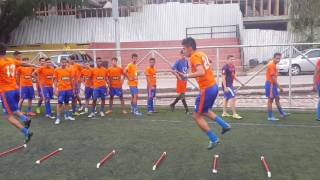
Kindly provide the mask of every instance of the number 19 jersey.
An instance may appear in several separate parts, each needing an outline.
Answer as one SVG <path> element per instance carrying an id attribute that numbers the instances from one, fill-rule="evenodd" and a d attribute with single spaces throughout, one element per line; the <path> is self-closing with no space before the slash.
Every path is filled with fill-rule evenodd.
<path id="1" fill-rule="evenodd" d="M 202 66 L 205 72 L 206 73 L 202 76 L 196 78 L 196 80 L 198 84 L 200 89 L 204 89 L 212 86 L 217 83 L 216 82 L 214 74 L 211 67 L 211 64 L 208 58 L 204 53 L 199 51 L 196 51 L 191 55 L 190 60 L 191 69 L 192 73 L 196 72 L 196 67 L 200 65 L 201 66 Z"/>
<path id="2" fill-rule="evenodd" d="M 21 65 L 21 62 L 12 58 L 6 57 L 0 57 L 0 92 L 3 92 L 15 90 L 19 87 L 17 87 L 16 76 L 16 72 L 17 66 Z"/>

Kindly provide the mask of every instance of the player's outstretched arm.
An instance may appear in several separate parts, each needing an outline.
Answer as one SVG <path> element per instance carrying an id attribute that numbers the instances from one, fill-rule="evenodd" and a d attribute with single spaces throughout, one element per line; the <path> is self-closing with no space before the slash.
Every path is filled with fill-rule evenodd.
<path id="1" fill-rule="evenodd" d="M 196 71 L 192 73 L 187 74 L 179 73 L 182 77 L 189 78 L 195 78 L 200 77 L 205 75 L 205 71 L 202 65 L 198 64 L 197 66 L 196 64 Z"/>

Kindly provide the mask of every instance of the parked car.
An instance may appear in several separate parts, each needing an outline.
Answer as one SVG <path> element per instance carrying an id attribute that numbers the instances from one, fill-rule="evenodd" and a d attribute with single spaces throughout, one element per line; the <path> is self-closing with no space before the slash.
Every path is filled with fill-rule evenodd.
<path id="1" fill-rule="evenodd" d="M 303 51 L 302 52 L 303 56 L 299 53 L 295 55 L 290 59 L 292 59 L 292 63 L 291 61 L 292 67 L 292 75 L 298 75 L 302 73 L 303 72 L 312 72 L 315 70 L 315 66 L 317 62 L 318 59 L 320 59 L 320 49 L 308 49 Z M 278 72 L 282 75 L 287 75 L 289 72 L 289 60 L 290 58 L 283 58 L 285 59 L 281 59 L 277 66 Z"/>
<path id="2" fill-rule="evenodd" d="M 87 54 L 76 53 L 74 54 L 63 54 L 55 55 L 50 57 L 54 66 L 59 66 L 60 62 L 61 59 L 64 58 L 68 59 L 70 55 L 75 55 L 76 57 L 76 62 L 81 64 L 88 61 L 93 61 L 93 59 Z"/>

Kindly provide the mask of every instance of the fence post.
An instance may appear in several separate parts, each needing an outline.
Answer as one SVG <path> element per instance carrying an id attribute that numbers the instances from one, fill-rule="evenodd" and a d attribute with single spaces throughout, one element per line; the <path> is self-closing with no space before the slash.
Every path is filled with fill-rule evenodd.
<path id="1" fill-rule="evenodd" d="M 289 57 L 289 105 L 290 109 L 292 105 L 292 54 L 293 48 L 294 47 L 290 46 Z"/>
<path id="2" fill-rule="evenodd" d="M 98 66 L 96 64 L 96 52 L 97 51 L 93 50 L 93 55 L 94 67 Z"/>

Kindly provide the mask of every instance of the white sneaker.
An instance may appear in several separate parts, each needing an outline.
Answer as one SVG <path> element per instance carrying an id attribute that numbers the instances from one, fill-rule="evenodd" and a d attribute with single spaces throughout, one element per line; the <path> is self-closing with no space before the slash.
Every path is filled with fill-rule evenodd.
<path id="1" fill-rule="evenodd" d="M 100 112 L 100 116 L 102 117 L 106 117 L 105 116 L 104 112 Z"/>
<path id="2" fill-rule="evenodd" d="M 60 119 L 56 119 L 54 123 L 56 125 L 60 124 Z"/>
<path id="3" fill-rule="evenodd" d="M 74 121 L 75 119 L 76 118 L 70 116 L 65 119 L 69 120 Z"/>
<path id="4" fill-rule="evenodd" d="M 46 117 L 51 119 L 55 119 L 57 117 L 50 115 L 46 114 Z"/>
<path id="5" fill-rule="evenodd" d="M 80 115 L 87 114 L 89 112 L 88 108 L 84 108 L 84 111 L 81 112 Z"/>
<path id="6" fill-rule="evenodd" d="M 88 117 L 88 118 L 92 118 L 95 117 L 95 113 L 90 113 Z"/>
<path id="7" fill-rule="evenodd" d="M 82 106 L 77 110 L 79 111 L 83 111 L 84 107 Z"/>

